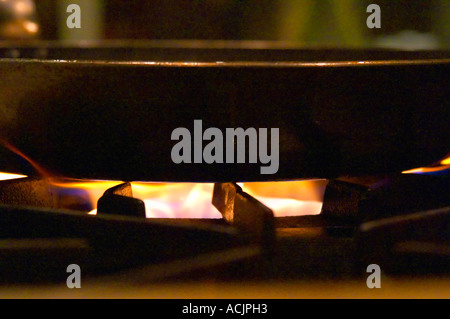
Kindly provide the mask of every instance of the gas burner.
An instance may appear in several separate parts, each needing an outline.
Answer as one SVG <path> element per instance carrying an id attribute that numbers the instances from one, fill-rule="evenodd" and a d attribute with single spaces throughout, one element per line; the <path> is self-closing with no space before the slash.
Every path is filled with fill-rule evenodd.
<path id="1" fill-rule="evenodd" d="M 32 44 L 0 44 L 0 170 L 22 174 L 0 182 L 0 283 L 66 283 L 68 265 L 80 266 L 85 284 L 105 281 L 134 286 L 150 283 L 281 283 L 301 281 L 343 280 L 366 283 L 367 269 L 376 266 L 393 278 L 408 276 L 447 278 L 449 267 L 449 116 L 449 52 L 410 52 L 375 50 L 305 50 L 278 47 L 252 48 L 222 44 L 212 47 L 160 42 L 134 46 L 124 43 L 88 47 L 66 46 L 56 43 L 37 42 Z M 242 133 L 236 140 L 236 162 L 221 154 L 214 161 L 206 132 L 213 128 L 221 139 L 230 127 Z M 174 144 L 173 131 L 193 126 L 200 133 L 187 140 L 186 161 L 176 162 L 170 154 Z M 275 174 L 260 174 L 265 153 L 273 148 L 278 154 Z M 250 147 L 251 132 L 268 133 L 261 128 L 275 128 L 276 143 L 267 137 L 257 147 Z M 204 157 L 192 150 L 211 151 Z"/>
<path id="2" fill-rule="evenodd" d="M 61 187 L 62 183 L 44 179 L 24 178 L 0 182 L 1 203 L 0 212 L 2 261 L 0 265 L 0 278 L 2 282 L 57 282 L 66 278 L 66 267 L 71 264 L 78 264 L 85 274 L 93 278 L 119 273 L 122 280 L 133 282 L 184 281 L 196 278 L 220 280 L 254 280 L 360 278 L 369 264 L 377 264 L 388 274 L 444 274 L 448 272 L 448 217 L 450 210 L 447 190 L 449 182 L 447 176 L 402 175 L 378 178 L 344 178 L 327 182 L 315 180 L 316 186 L 326 186 L 321 213 L 314 215 L 275 217 L 273 210 L 234 183 L 216 183 L 211 194 L 212 203 L 224 218 L 146 218 L 146 206 L 143 200 L 133 197 L 132 183 L 122 183 L 107 189 L 94 206 L 86 189 Z M 280 189 L 279 182 L 271 182 L 271 187 Z M 244 183 L 243 187 L 252 190 L 252 186 Z M 92 215 L 92 207 L 96 206 L 96 215 Z"/>

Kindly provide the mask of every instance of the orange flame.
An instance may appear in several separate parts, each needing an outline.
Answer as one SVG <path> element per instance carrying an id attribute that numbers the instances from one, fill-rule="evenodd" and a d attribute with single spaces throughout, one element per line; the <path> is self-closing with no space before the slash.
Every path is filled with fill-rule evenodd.
<path id="1" fill-rule="evenodd" d="M 156 183 L 132 182 L 132 187 L 133 197 L 143 200 L 145 205 L 147 218 L 221 218 L 220 214 L 213 206 L 211 202 L 212 196 L 213 184 L 177 183 Z M 108 189 L 124 182 L 118 181 L 66 181 L 62 180 L 53 182 L 54 186 L 75 189 L 84 189 L 89 195 L 92 203 L 95 208 L 98 200 L 104 193 Z M 95 209 L 88 213 L 92 215 L 97 214 Z"/>
<path id="2" fill-rule="evenodd" d="M 40 175 L 44 177 L 49 177 L 53 175 L 51 174 L 40 165 L 14 146 L 7 141 L 0 137 L 0 144 L 7 148 L 7 149 L 21 157 L 27 161 Z"/>
<path id="3" fill-rule="evenodd" d="M 147 218 L 223 218 L 217 210 L 211 203 L 214 184 L 210 183 L 158 183 L 132 182 L 133 196 L 144 201 Z M 314 181 L 274 182 L 254 183 L 245 183 L 243 189 L 272 209 L 276 217 L 320 214 L 323 194 L 326 184 L 326 180 L 316 180 Z M 118 185 L 121 181 L 60 181 L 52 183 L 59 187 L 78 189 L 82 189 L 88 192 L 94 208 L 98 200 L 108 188 Z M 88 214 L 96 214 L 95 208 Z"/>
<path id="4" fill-rule="evenodd" d="M 436 165 L 426 167 L 422 167 L 409 170 L 401 172 L 404 174 L 414 174 L 431 173 L 444 171 L 450 169 L 450 157 L 445 158 Z"/>
<path id="5" fill-rule="evenodd" d="M 221 218 L 222 216 L 211 203 L 214 184 L 184 183 L 155 183 L 133 182 L 132 186 L 133 196 L 144 201 L 147 218 Z M 279 217 L 286 216 L 311 215 L 320 213 L 323 195 L 327 180 L 308 180 L 306 181 L 247 183 L 243 184 L 244 190 L 273 210 L 275 216 Z M 0 137 L 0 144 L 6 147 L 29 162 L 39 174 L 49 180 L 55 188 L 73 189 L 75 197 L 82 189 L 83 195 L 87 195 L 92 207 L 96 207 L 97 201 L 104 193 L 108 189 L 122 183 L 121 181 L 95 181 L 59 179 L 50 177 L 55 175 L 48 172 L 18 149 Z M 25 175 L 0 175 L 0 180 L 26 177 Z M 88 213 L 96 215 L 96 208 Z"/>
<path id="6" fill-rule="evenodd" d="M 242 186 L 243 190 L 260 201 L 268 207 L 272 209 L 276 217 L 281 217 L 307 215 L 316 215 L 321 212 L 323 197 L 328 180 L 304 180 L 302 181 L 274 182 L 267 182 L 245 183 Z"/>

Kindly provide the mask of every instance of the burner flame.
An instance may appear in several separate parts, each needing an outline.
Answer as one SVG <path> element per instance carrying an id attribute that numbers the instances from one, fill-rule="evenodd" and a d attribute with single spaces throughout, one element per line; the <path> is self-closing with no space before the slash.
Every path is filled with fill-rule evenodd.
<path id="1" fill-rule="evenodd" d="M 15 174 L 0 172 L 0 181 L 11 180 L 15 179 L 26 178 L 27 176 L 25 175 Z"/>
<path id="2" fill-rule="evenodd" d="M 260 182 L 246 183 L 242 184 L 242 190 L 254 197 L 268 207 L 272 209 L 276 217 L 282 217 L 306 215 L 316 215 L 321 212 L 323 197 L 328 180 L 303 180 L 301 181 L 275 182 Z"/>
<path id="3" fill-rule="evenodd" d="M 447 173 L 450 169 L 450 157 L 446 157 L 448 158 L 444 159 L 437 164 L 430 166 L 417 168 L 401 172 L 404 174 L 442 174 Z"/>
<path id="4" fill-rule="evenodd" d="M 449 157 L 445 159 L 440 162 L 441 165 L 450 165 L 450 157 Z"/>
<path id="5" fill-rule="evenodd" d="M 184 218 L 221 219 L 221 215 L 211 203 L 214 184 L 210 183 L 163 183 L 131 182 L 133 197 L 143 200 L 145 205 L 147 218 Z M 307 215 L 319 214 L 321 210 L 323 194 L 326 184 L 326 180 L 310 180 L 306 181 L 278 182 L 247 183 L 241 184 L 244 190 L 267 206 L 272 209 L 276 217 Z M 122 183 L 121 181 L 60 181 L 52 183 L 56 186 L 77 190 L 81 189 L 88 193 L 94 208 L 98 200 L 106 190 Z M 87 214 L 95 215 L 98 211 L 94 209 Z"/>
<path id="6" fill-rule="evenodd" d="M 214 183 L 167 183 L 131 182 L 133 197 L 144 201 L 147 218 L 201 218 L 205 219 L 222 218 L 222 216 L 212 204 L 212 198 Z M 271 209 L 276 217 L 311 215 L 320 214 L 323 195 L 327 180 L 304 180 L 302 181 L 245 183 L 240 184 L 244 191 L 251 195 Z M 56 189 L 61 188 L 60 192 L 66 194 L 73 194 L 74 200 L 80 196 L 90 204 L 88 209 L 93 208 L 88 214 L 95 215 L 97 211 L 96 207 L 99 199 L 108 189 L 123 183 L 122 181 L 79 180 L 58 178 L 49 172 L 12 145 L 0 137 L 0 144 L 29 162 L 41 176 L 50 182 Z M 23 178 L 28 176 L 4 173 L 0 175 L 0 180 Z"/>
<path id="7" fill-rule="evenodd" d="M 0 146 L 2 146 L 19 156 L 25 160 L 34 168 L 36 172 L 45 178 L 49 178 L 53 175 L 45 169 L 39 164 L 33 160 L 13 145 L 11 144 L 0 136 Z"/>

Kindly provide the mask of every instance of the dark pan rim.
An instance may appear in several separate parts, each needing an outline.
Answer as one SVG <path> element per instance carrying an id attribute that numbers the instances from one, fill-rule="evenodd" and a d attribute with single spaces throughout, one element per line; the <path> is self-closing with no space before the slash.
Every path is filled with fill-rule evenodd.
<path id="1" fill-rule="evenodd" d="M 161 67 L 190 68 L 194 67 L 219 68 L 243 68 L 247 67 L 252 68 L 256 67 L 285 68 L 310 67 L 354 67 L 377 66 L 404 66 L 425 65 L 450 64 L 450 59 L 429 59 L 407 60 L 377 60 L 355 61 L 334 61 L 312 62 L 299 62 L 285 61 L 275 62 L 243 61 L 218 61 L 214 62 L 172 61 L 123 61 L 101 60 L 75 60 L 53 59 L 28 59 L 0 58 L 0 63 L 37 64 L 50 64 L 48 65 L 58 64 L 82 66 L 110 66 L 155 67 Z"/>

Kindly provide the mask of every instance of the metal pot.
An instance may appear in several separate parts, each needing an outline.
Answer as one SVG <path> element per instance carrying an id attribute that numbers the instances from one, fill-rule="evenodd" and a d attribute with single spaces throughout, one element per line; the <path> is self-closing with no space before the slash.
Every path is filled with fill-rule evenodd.
<path id="1" fill-rule="evenodd" d="M 0 134 L 4 145 L 12 146 L 33 161 L 56 175 L 80 178 L 125 180 L 221 182 L 229 181 L 281 180 L 316 177 L 331 178 L 336 176 L 390 173 L 425 165 L 443 158 L 449 151 L 449 71 L 450 61 L 448 52 L 419 52 L 300 49 L 263 43 L 185 42 L 156 42 L 139 43 L 99 43 L 83 44 L 38 43 L 19 46 L 5 44 L 0 50 L 3 57 L 14 55 L 15 59 L 0 59 Z M 237 163 L 231 164 L 175 164 L 171 158 L 171 150 L 176 142 L 170 139 L 173 130 L 180 127 L 193 129 L 194 120 L 202 120 L 204 127 L 229 128 L 279 128 L 279 170 L 274 175 L 260 175 L 260 164 Z M 4 147 L 0 155 L 0 168 L 33 175 L 35 170 L 14 155 Z"/>

